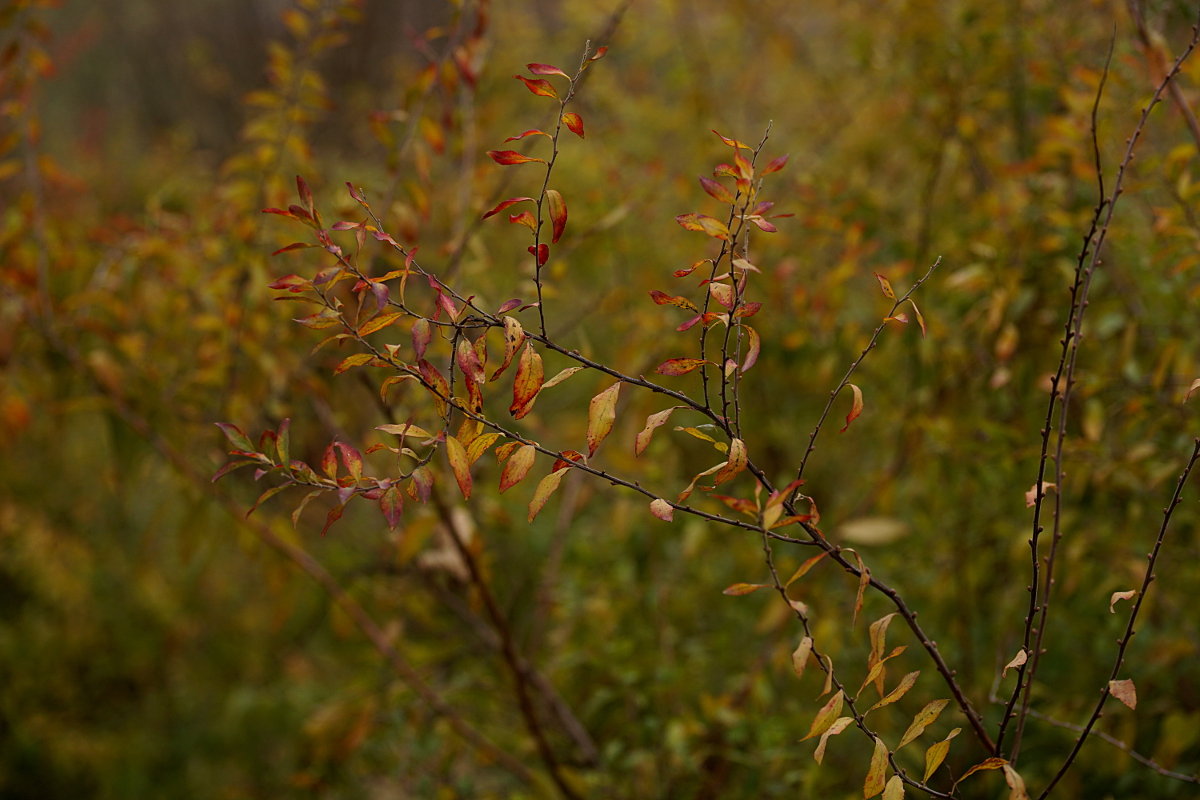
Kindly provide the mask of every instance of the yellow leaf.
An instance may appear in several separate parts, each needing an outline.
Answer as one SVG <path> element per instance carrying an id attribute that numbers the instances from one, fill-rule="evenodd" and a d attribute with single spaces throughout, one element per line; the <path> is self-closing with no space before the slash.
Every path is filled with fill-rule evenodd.
<path id="1" fill-rule="evenodd" d="M 557 489 L 563 476 L 570 467 L 564 467 L 543 477 L 536 488 L 529 506 L 527 521 L 531 523 L 545 505 L 549 498 Z"/>
<path id="2" fill-rule="evenodd" d="M 814 752 L 814 759 L 818 764 L 822 763 L 828 741 L 831 737 L 841 733 L 854 721 L 852 717 L 840 717 L 822 733 L 817 747 Z"/>
<path id="3" fill-rule="evenodd" d="M 458 439 L 453 436 L 447 436 L 445 444 L 448 459 L 453 473 L 464 498 L 470 498 L 472 486 L 472 479 L 466 450 Z"/>
<path id="4" fill-rule="evenodd" d="M 928 726 L 934 722 L 949 702 L 946 698 L 929 702 L 914 718 L 912 722 L 902 737 L 896 749 L 898 750 L 921 735 Z"/>
<path id="5" fill-rule="evenodd" d="M 875 737 L 874 748 L 868 772 L 864 783 L 863 792 L 864 798 L 870 798 L 882 792 L 885 784 L 885 777 L 888 764 L 888 750 L 881 738 Z"/>
<path id="6" fill-rule="evenodd" d="M 927 782 L 942 763 L 948 753 L 950 745 L 950 741 L 961 732 L 961 728 L 954 728 L 943 740 L 938 742 L 933 745 L 926 751 L 925 760 L 925 769 L 923 782 Z"/>
<path id="7" fill-rule="evenodd" d="M 894 689 L 885 696 L 869 709 L 869 711 L 894 703 L 902 697 L 911 689 L 920 673 L 919 670 L 908 673 L 904 676 Z"/>
<path id="8" fill-rule="evenodd" d="M 874 274 L 878 281 L 881 289 L 885 297 L 892 300 L 896 299 L 895 293 L 888 279 L 879 273 L 874 273 Z"/>
<path id="9" fill-rule="evenodd" d="M 905 794 L 903 780 L 897 775 L 893 775 L 888 781 L 884 789 L 882 796 L 882 800 L 903 800 Z"/>
<path id="10" fill-rule="evenodd" d="M 592 398 L 589 405 L 588 424 L 586 437 L 588 445 L 588 453 L 589 457 L 593 455 L 601 443 L 611 431 L 615 420 L 616 412 L 616 405 L 621 385 L 618 381 Z"/>
<path id="11" fill-rule="evenodd" d="M 809 732 L 801 741 L 820 735 L 830 728 L 841 712 L 843 705 L 843 693 L 839 690 L 822 708 L 814 719 Z"/>
<path id="12" fill-rule="evenodd" d="M 500 480 L 499 490 L 502 494 L 525 478 L 534 463 L 537 451 L 535 446 L 527 444 L 522 446 L 511 455 L 505 463 Z"/>

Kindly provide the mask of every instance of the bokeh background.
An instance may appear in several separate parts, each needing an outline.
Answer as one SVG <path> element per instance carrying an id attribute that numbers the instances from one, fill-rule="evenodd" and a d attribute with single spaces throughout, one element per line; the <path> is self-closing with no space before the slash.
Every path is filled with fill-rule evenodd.
<path id="1" fill-rule="evenodd" d="M 370 445 L 383 421 L 373 374 L 329 374 L 346 352 L 323 349 L 266 284 L 321 263 L 306 253 L 268 256 L 304 232 L 259 210 L 294 202 L 294 175 L 306 176 L 327 219 L 357 219 L 344 182 L 363 187 L 398 239 L 419 246 L 426 267 L 492 304 L 531 293 L 523 229 L 478 217 L 503 197 L 536 192 L 535 172 L 495 166 L 484 154 L 523 129 L 551 124 L 554 109 L 510 77 L 535 60 L 573 70 L 588 39 L 611 48 L 589 71 L 576 103 L 588 137 L 564 141 L 555 180 L 570 206 L 571 228 L 548 267 L 547 320 L 558 339 L 636 375 L 693 347 L 674 310 L 650 303 L 647 291 L 694 292 L 671 272 L 712 254 L 709 241 L 678 228 L 675 214 L 717 211 L 695 180 L 729 155 L 711 130 L 756 143 L 791 160 L 764 190 L 790 218 L 754 242 L 763 354 L 742 400 L 751 456 L 777 479 L 793 473 L 826 397 L 886 310 L 873 271 L 905 288 L 940 255 L 942 265 L 917 297 L 930 331 L 890 327 L 858 375 L 867 410 L 844 435 L 826 429 L 807 474 L 827 535 L 855 548 L 909 599 L 991 722 L 1001 667 L 1018 648 L 1028 577 L 1029 488 L 1076 255 L 1098 196 L 1089 120 L 1110 45 L 1111 65 L 1096 120 L 1107 187 L 1144 102 L 1190 34 L 1194 3 L 1090 0 L 686 1 L 197 0 L 2 0 L 0 15 L 0 796 L 7 798 L 541 797 L 549 785 L 524 783 L 459 738 L 379 653 L 380 641 L 395 647 L 456 711 L 507 750 L 537 766 L 490 628 L 439 528 L 450 517 L 469 532 L 519 643 L 586 735 L 551 734 L 581 792 L 593 797 L 859 797 L 871 744 L 851 732 L 835 739 L 819 769 L 803 736 L 819 704 L 820 675 L 791 673 L 796 624 L 766 593 L 724 597 L 725 585 L 766 578 L 757 539 L 690 520 L 665 525 L 616 488 L 572 477 L 534 524 L 524 523 L 530 485 L 496 494 L 497 469 L 481 464 L 470 503 L 443 489 L 439 508 L 412 506 L 395 533 L 370 509 L 354 509 L 322 539 L 323 500 L 290 521 L 299 496 L 281 494 L 244 520 L 260 487 L 244 472 L 210 483 L 227 447 L 212 422 L 229 421 L 255 433 L 290 417 L 294 451 L 311 462 L 334 437 Z M 1093 291 L 1067 443 L 1059 579 L 1034 708 L 1052 720 L 1080 724 L 1106 679 L 1123 618 L 1108 611 L 1110 593 L 1135 587 L 1199 420 L 1182 396 L 1199 373 L 1200 227 L 1197 216 L 1199 57 L 1146 129 Z M 1138 711 L 1111 706 L 1101 728 L 1172 771 L 1200 770 L 1198 507 L 1193 493 L 1178 511 L 1125 671 L 1138 684 Z M 664 428 L 639 460 L 631 443 L 655 401 L 629 392 L 603 466 L 671 493 L 714 459 L 695 440 Z M 810 607 L 818 641 L 857 686 L 868 649 L 866 623 L 892 610 L 876 596 L 853 626 L 854 580 L 823 567 L 792 589 Z M 1189 797 L 1197 788 L 1144 769 L 1118 748 L 1093 740 L 1061 787 L 1061 797 Z M 577 378 L 540 400 L 525 429 L 556 447 L 579 447 L 594 384 Z M 1039 718 L 1029 723 L 1020 768 L 1032 788 L 1045 784 L 1073 740 L 1072 732 Z M 897 738 L 920 705 L 945 693 L 913 647 L 893 673 L 924 670 L 916 689 L 877 725 Z M 374 645 L 327 591 L 336 583 L 380 626 Z M 997 772 L 964 783 L 965 797 L 1004 797 Z M 982 758 L 963 735 L 950 753 L 956 775 Z M 947 711 L 921 742 L 926 746 L 964 722 Z M 299 547 L 327 572 L 325 585 L 296 564 Z M 780 552 L 784 572 L 808 554 Z"/>

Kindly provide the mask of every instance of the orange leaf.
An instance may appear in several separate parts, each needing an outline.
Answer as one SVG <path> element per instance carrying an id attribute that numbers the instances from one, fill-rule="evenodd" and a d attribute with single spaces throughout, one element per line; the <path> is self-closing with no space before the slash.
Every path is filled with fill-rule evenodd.
<path id="1" fill-rule="evenodd" d="M 781 170 L 786 164 L 790 156 L 785 154 L 785 155 L 777 157 L 767 164 L 760 173 L 760 175 L 767 175 Z"/>
<path id="2" fill-rule="evenodd" d="M 992 756 L 967 770 L 954 784 L 955 787 L 968 777 L 973 774 L 980 771 L 1000 769 L 1009 762 L 1005 758 Z"/>
<path id="3" fill-rule="evenodd" d="M 860 416 L 863 410 L 863 397 L 861 389 L 856 385 L 851 383 L 846 385 L 851 389 L 853 394 L 852 407 L 851 411 L 846 415 L 846 424 L 839 432 L 845 432 L 853 421 Z"/>
<path id="4" fill-rule="evenodd" d="M 565 201 L 558 191 L 548 188 L 545 193 L 552 224 L 552 236 L 551 243 L 557 243 L 565 230 L 568 214 Z"/>
<path id="5" fill-rule="evenodd" d="M 501 165 L 514 165 L 532 162 L 545 163 L 544 159 L 526 156 L 516 151 L 510 150 L 494 150 L 487 153 L 495 162 Z"/>
<path id="6" fill-rule="evenodd" d="M 483 215 L 480 219 L 486 219 L 518 203 L 528 201 L 533 201 L 532 197 L 517 197 L 504 200 Z"/>
<path id="7" fill-rule="evenodd" d="M 713 486 L 719 485 L 732 478 L 746 469 L 748 462 L 747 448 L 743 440 L 739 438 L 733 438 L 729 446 L 728 459 L 721 469 L 713 478 Z"/>
<path id="8" fill-rule="evenodd" d="M 585 137 L 584 127 L 582 119 L 579 114 L 573 112 L 569 112 L 562 115 L 562 122 L 574 133 L 581 138 Z"/>
<path id="9" fill-rule="evenodd" d="M 494 381 L 509 367 L 515 354 L 525 342 L 526 338 L 520 322 L 511 316 L 503 317 L 504 328 L 505 354 L 500 366 L 492 375 L 490 379 Z"/>
<path id="10" fill-rule="evenodd" d="M 534 349 L 531 342 L 527 342 L 519 360 L 513 388 L 513 400 L 510 406 L 510 414 L 518 419 L 523 418 L 530 411 L 543 383 L 544 374 L 541 356 Z"/>
<path id="11" fill-rule="evenodd" d="M 499 491 L 503 493 L 526 477 L 534 462 L 537 451 L 535 446 L 527 444 L 520 447 L 511 455 L 505 463 L 500 480 Z"/>
<path id="12" fill-rule="evenodd" d="M 726 145 L 740 149 L 753 150 L 750 146 L 740 141 L 726 137 L 715 130 L 711 131 L 718 136 Z"/>
<path id="13" fill-rule="evenodd" d="M 544 79 L 530 79 L 520 75 L 514 75 L 514 77 L 522 81 L 530 91 L 536 95 L 554 98 L 558 97 L 557 93 L 550 82 Z"/>
<path id="14" fill-rule="evenodd" d="M 670 376 L 678 376 L 690 373 L 708 362 L 704 359 L 688 358 L 674 358 L 666 361 L 656 367 L 655 372 L 658 374 Z"/>
<path id="15" fill-rule="evenodd" d="M 615 421 L 616 405 L 621 385 L 619 381 L 592 398 L 589 405 L 588 425 L 586 437 L 588 445 L 588 456 L 592 456 L 611 430 Z"/>
<path id="16" fill-rule="evenodd" d="M 731 238 L 728 227 L 722 222 L 710 216 L 694 213 L 680 214 L 675 218 L 678 224 L 687 230 L 705 233 L 711 237 L 727 241 Z"/>
<path id="17" fill-rule="evenodd" d="M 827 552 L 823 552 L 806 560 L 785 583 L 785 587 L 789 586 L 794 582 L 805 575 L 809 571 L 827 555 Z"/>
<path id="18" fill-rule="evenodd" d="M 472 479 L 466 450 L 458 439 L 453 436 L 447 436 L 445 441 L 447 457 L 459 488 L 465 499 L 470 497 L 472 486 Z"/>
<path id="19" fill-rule="evenodd" d="M 699 176 L 699 180 L 704 191 L 719 202 L 730 203 L 734 202 L 734 195 L 723 185 L 714 179 L 703 176 Z"/>
<path id="20" fill-rule="evenodd" d="M 728 596 L 740 596 L 752 593 L 764 588 L 771 588 L 770 584 L 755 584 L 740 582 L 726 587 L 721 593 Z"/>
<path id="21" fill-rule="evenodd" d="M 549 134 L 539 129 L 530 129 L 514 136 L 508 137 L 504 140 L 505 143 L 520 140 L 529 136 L 538 135 L 544 136 L 548 138 L 552 138 Z"/>

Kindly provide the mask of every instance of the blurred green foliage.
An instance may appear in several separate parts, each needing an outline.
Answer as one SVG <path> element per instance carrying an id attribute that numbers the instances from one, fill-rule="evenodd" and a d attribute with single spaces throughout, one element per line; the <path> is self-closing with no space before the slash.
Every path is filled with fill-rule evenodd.
<path id="1" fill-rule="evenodd" d="M 1164 62 L 1186 42 L 1192 9 L 1185 2 L 1147 4 L 1148 47 L 1121 3 L 1103 1 L 707 2 L 608 3 L 356 2 L 58 3 L 3 0 L 0 145 L 0 797 L 534 797 L 541 793 L 476 755 L 399 679 L 320 588 L 256 538 L 256 529 L 308 548 L 383 626 L 387 636 L 459 712 L 511 753 L 536 761 L 483 615 L 428 509 L 410 508 L 399 533 L 355 508 L 322 540 L 318 500 L 292 532 L 288 494 L 241 521 L 256 492 L 247 478 L 207 483 L 224 456 L 214 420 L 256 431 L 292 418 L 293 451 L 312 463 L 330 438 L 369 443 L 387 416 L 368 381 L 329 373 L 346 352 L 309 352 L 317 339 L 266 286 L 275 276 L 317 268 L 307 253 L 267 257 L 298 233 L 258 209 L 292 203 L 292 175 L 304 173 L 329 217 L 355 214 L 342 183 L 355 183 L 430 269 L 491 305 L 531 293 L 523 229 L 477 218 L 503 197 L 533 192 L 533 173 L 497 168 L 483 154 L 550 112 L 509 76 L 531 61 L 574 66 L 588 38 L 611 45 L 577 98 L 588 138 L 565 142 L 555 177 L 571 208 L 571 228 L 548 266 L 547 321 L 557 339 L 636 375 L 688 351 L 675 310 L 650 303 L 647 291 L 690 292 L 671 272 L 712 254 L 672 217 L 715 208 L 694 181 L 728 153 L 709 130 L 756 142 L 771 121 L 768 155 L 791 153 L 788 169 L 768 182 L 768 197 L 796 217 L 756 241 L 764 348 L 743 400 L 751 456 L 782 483 L 793 473 L 825 399 L 884 311 L 873 271 L 905 287 L 941 255 L 943 265 L 918 296 L 930 334 L 892 327 L 858 375 L 867 411 L 844 435 L 825 430 L 807 475 L 827 535 L 856 547 L 915 607 L 990 722 L 999 669 L 1019 647 L 1028 576 L 1029 489 L 1075 254 L 1097 198 L 1088 120 L 1115 24 L 1112 66 L 1099 112 L 1100 152 L 1109 178 Z M 691 521 L 661 524 L 639 499 L 573 475 L 534 525 L 525 525 L 526 487 L 498 496 L 485 469 L 476 498 L 456 509 L 525 652 L 591 734 L 599 753 L 593 765 L 560 733 L 553 738 L 586 794 L 598 797 L 858 797 L 871 745 L 851 731 L 833 740 L 819 769 L 802 738 L 819 704 L 816 669 L 797 682 L 788 657 L 801 634 L 766 593 L 726 598 L 723 586 L 766 578 L 758 540 Z M 1145 133 L 1094 289 L 1068 442 L 1061 561 L 1035 710 L 1079 724 L 1104 683 L 1124 617 L 1107 612 L 1109 594 L 1134 587 L 1197 424 L 1181 397 L 1200 370 L 1194 311 L 1200 294 L 1197 145 L 1177 107 L 1165 102 Z M 1200 771 L 1200 619 L 1189 610 L 1200 579 L 1195 496 L 1179 509 L 1126 669 L 1141 697 L 1137 712 L 1110 705 L 1103 729 L 1172 770 Z M 818 641 L 855 686 L 865 672 L 866 622 L 892 610 L 874 596 L 853 628 L 854 580 L 820 567 L 792 591 L 810 608 Z M 637 461 L 629 443 L 655 405 L 630 392 L 603 466 L 673 492 L 713 458 L 666 427 Z M 1062 797 L 1185 797 L 1195 787 L 1165 779 L 1095 740 L 1060 787 Z M 537 437 L 579 447 L 594 384 L 579 378 L 542 399 L 527 423 Z M 1019 766 L 1031 788 L 1045 784 L 1074 735 L 1032 719 Z M 925 670 L 916 690 L 876 725 L 894 741 L 923 703 L 945 693 L 914 647 L 892 672 Z M 949 758 L 956 775 L 983 758 L 962 736 Z M 991 772 L 963 785 L 965 796 L 1000 796 Z M 1199 59 L 1179 78 L 1184 102 L 1196 107 Z M 925 746 L 963 723 L 948 711 L 926 735 Z M 809 554 L 779 552 L 782 573 Z"/>

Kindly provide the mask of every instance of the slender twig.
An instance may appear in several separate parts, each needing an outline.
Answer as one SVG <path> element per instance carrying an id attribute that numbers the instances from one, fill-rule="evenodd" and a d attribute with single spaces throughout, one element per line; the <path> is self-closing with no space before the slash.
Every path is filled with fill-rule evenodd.
<path id="1" fill-rule="evenodd" d="M 1035 497 L 1031 536 L 1029 540 L 1031 555 L 1031 579 L 1028 589 L 1030 600 L 1024 623 L 1023 651 L 1031 656 L 1041 610 L 1040 553 L 1041 513 L 1046 492 L 1045 483 L 1053 416 L 1057 407 L 1059 415 L 1066 415 L 1068 410 L 1060 401 L 1074 378 L 1074 368 L 1092 276 L 1100 262 L 1100 255 L 1112 222 L 1117 202 L 1123 192 L 1123 182 L 1151 113 L 1162 98 L 1167 86 L 1200 43 L 1200 21 L 1192 28 L 1192 38 L 1158 86 L 1144 108 L 1126 144 L 1125 153 L 1118 167 L 1110 196 L 1101 199 L 1093 218 L 1092 228 L 1086 236 L 1077 261 L 1065 334 L 1061 342 L 1059 365 L 1051 381 L 1051 391 L 1041 435 L 1041 449 L 1034 489 Z M 1019 730 L 1022 716 L 1013 712 L 1018 699 L 1026 693 L 1032 664 L 1028 660 L 1017 668 L 1017 679 L 997 735 L 995 754 L 999 755 L 1009 723 L 1015 718 Z M 1017 738 L 1013 750 L 1020 746 Z"/>
<path id="2" fill-rule="evenodd" d="M 1181 501 L 1183 490 L 1192 469 L 1200 458 L 1200 437 L 1194 440 L 1193 451 L 1178 479 L 1172 496 L 1167 506 L 1163 508 L 1163 518 L 1154 544 L 1147 556 L 1147 563 L 1141 584 L 1132 607 L 1129 612 L 1124 632 L 1118 640 L 1118 647 L 1105 685 L 1100 691 L 1100 696 L 1073 747 L 1042 793 L 1038 796 L 1038 800 L 1044 800 L 1070 768 L 1087 739 L 1092 729 L 1102 716 L 1104 707 L 1111 693 L 1110 684 L 1117 679 L 1124 664 L 1126 651 L 1135 632 L 1135 625 L 1151 584 L 1157 577 L 1154 570 L 1163 546 L 1173 513 Z"/>
<path id="3" fill-rule="evenodd" d="M 527 729 L 533 738 L 540 757 L 552 780 L 562 796 L 571 800 L 582 798 L 564 776 L 558 758 L 549 742 L 534 705 L 530 675 L 523 657 L 519 654 L 507 619 L 497 604 L 486 577 L 439 493 L 434 490 L 432 498 L 446 532 L 460 558 L 467 568 L 470 580 L 499 639 L 501 653 L 512 678 L 521 714 Z"/>

